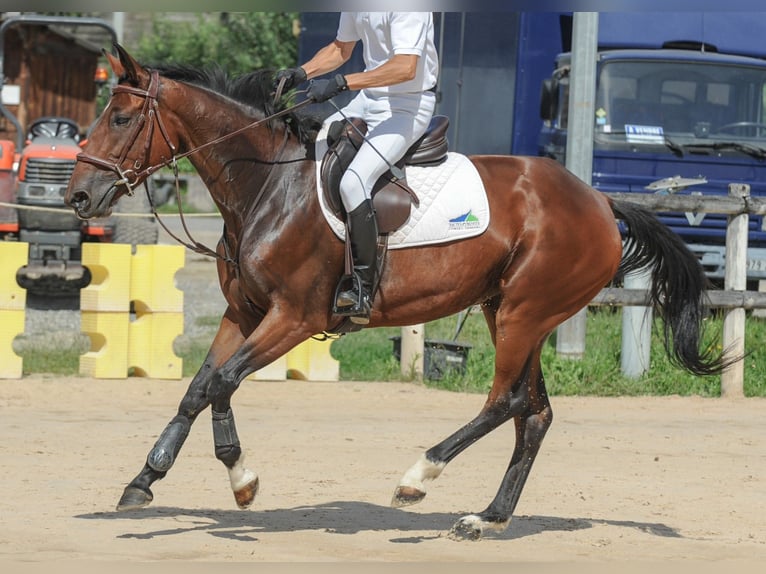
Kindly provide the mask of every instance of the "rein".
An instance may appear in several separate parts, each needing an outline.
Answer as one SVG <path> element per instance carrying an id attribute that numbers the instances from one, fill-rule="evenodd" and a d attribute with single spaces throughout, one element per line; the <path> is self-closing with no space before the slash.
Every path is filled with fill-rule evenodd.
<path id="1" fill-rule="evenodd" d="M 171 141 L 162 119 L 158 105 L 158 97 L 160 84 L 158 71 L 152 69 L 148 89 L 142 89 L 120 84 L 113 88 L 112 94 L 125 93 L 145 98 L 140 115 L 116 161 L 103 159 L 83 151 L 75 159 L 113 172 L 120 178 L 112 184 L 113 187 L 126 186 L 129 197 L 133 195 L 135 189 L 142 181 L 154 216 L 168 234 L 178 242 L 193 251 L 223 260 L 236 266 L 237 262 L 230 257 L 224 237 L 224 243 L 227 253 L 223 256 L 192 238 L 186 223 L 181 206 L 179 175 L 177 161 L 201 150 L 223 142 L 247 130 L 292 112 L 313 102 L 308 99 L 264 118 L 253 122 L 180 154 L 176 153 L 177 148 Z M 171 166 L 174 173 L 177 203 L 182 226 L 191 243 L 187 243 L 171 232 L 158 215 L 146 182 L 149 176 L 166 166 Z M 147 163 L 155 128 L 156 124 L 171 153 L 171 157 L 156 164 L 143 167 Z M 126 161 L 128 154 L 138 139 L 141 132 L 147 126 L 142 157 L 134 160 L 132 168 L 123 170 L 121 166 Z M 286 130 L 284 139 L 272 165 L 278 163 L 287 143 L 288 131 Z M 273 168 L 267 176 L 256 197 L 256 203 L 260 198 L 273 173 Z"/>

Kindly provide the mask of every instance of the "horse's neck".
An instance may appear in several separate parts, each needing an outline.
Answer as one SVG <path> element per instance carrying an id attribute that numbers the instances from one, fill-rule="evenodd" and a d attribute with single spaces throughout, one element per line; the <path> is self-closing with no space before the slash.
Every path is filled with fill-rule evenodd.
<path id="1" fill-rule="evenodd" d="M 304 147 L 296 142 L 296 138 L 286 132 L 284 126 L 273 130 L 261 123 L 215 145 L 213 153 L 192 154 L 190 158 L 222 215 L 227 226 L 232 230 L 241 227 L 243 219 L 252 215 L 256 208 L 274 189 L 288 187 L 279 184 L 284 173 L 297 168 L 293 163 L 282 163 L 305 155 Z M 235 106 L 222 115 L 220 102 L 217 102 L 217 111 L 203 115 L 209 119 L 209 124 L 189 132 L 188 148 L 192 149 L 232 133 L 241 128 L 259 121 L 257 117 L 249 116 Z M 198 115 L 186 124 L 192 126 L 199 122 Z"/>

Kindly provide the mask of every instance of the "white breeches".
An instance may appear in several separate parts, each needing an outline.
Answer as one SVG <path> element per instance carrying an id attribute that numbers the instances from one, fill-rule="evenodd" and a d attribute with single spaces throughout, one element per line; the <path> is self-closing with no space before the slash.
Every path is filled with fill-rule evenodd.
<path id="1" fill-rule="evenodd" d="M 363 90 L 342 110 L 347 118 L 357 117 L 365 120 L 368 126 L 367 141 L 362 146 L 342 178 L 340 185 L 341 197 L 347 212 L 351 211 L 371 196 L 372 189 L 379 177 L 389 169 L 389 165 L 380 157 L 379 153 L 392 164 L 399 160 L 413 143 L 425 133 L 435 110 L 435 94 L 428 92 L 420 94 L 404 94 L 381 97 L 370 96 Z M 344 119 L 340 112 L 336 112 L 325 120 L 325 127 L 334 121 Z"/>

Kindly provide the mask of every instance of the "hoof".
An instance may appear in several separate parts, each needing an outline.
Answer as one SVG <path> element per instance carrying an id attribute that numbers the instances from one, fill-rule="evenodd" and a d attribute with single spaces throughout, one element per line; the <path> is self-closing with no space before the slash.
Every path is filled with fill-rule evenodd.
<path id="1" fill-rule="evenodd" d="M 423 500 L 427 493 L 414 487 L 404 486 L 398 486 L 395 491 L 391 503 L 391 507 L 396 508 L 413 505 Z"/>
<path id="2" fill-rule="evenodd" d="M 246 509 L 251 506 L 259 489 L 259 480 L 256 476 L 254 479 L 236 491 L 234 491 L 234 496 L 237 504 L 240 509 Z"/>
<path id="3" fill-rule="evenodd" d="M 117 511 L 124 511 L 133 510 L 145 507 L 151 503 L 153 499 L 153 495 L 150 490 L 143 490 L 136 487 L 129 486 L 126 487 L 120 500 L 116 508 Z"/>
<path id="4" fill-rule="evenodd" d="M 448 537 L 454 540 L 462 541 L 466 540 L 471 541 L 476 541 L 482 538 L 486 530 L 497 532 L 501 532 L 505 531 L 510 523 L 510 519 L 503 521 L 490 521 L 483 519 L 478 515 L 469 515 L 463 517 L 456 522 L 448 534 Z"/>
<path id="5" fill-rule="evenodd" d="M 483 533 L 480 520 L 471 520 L 470 517 L 465 517 L 457 521 L 449 532 L 448 537 L 453 540 L 462 541 L 477 541 L 481 539 Z"/>

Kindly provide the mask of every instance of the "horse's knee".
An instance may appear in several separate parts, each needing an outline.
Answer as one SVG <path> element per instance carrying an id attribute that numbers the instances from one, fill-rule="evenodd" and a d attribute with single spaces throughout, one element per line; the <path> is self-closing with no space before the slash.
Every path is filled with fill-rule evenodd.
<path id="1" fill-rule="evenodd" d="M 220 370 L 211 377 L 210 383 L 206 390 L 206 396 L 208 401 L 212 406 L 214 410 L 216 409 L 220 412 L 225 412 L 228 407 L 231 397 L 236 389 L 236 382 L 234 377 L 230 376 Z"/>

